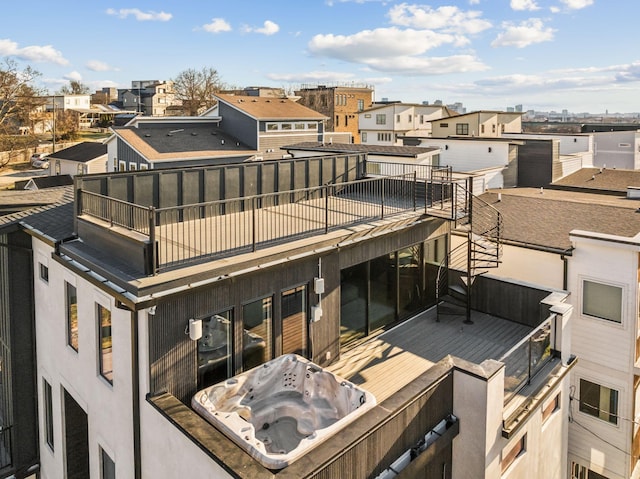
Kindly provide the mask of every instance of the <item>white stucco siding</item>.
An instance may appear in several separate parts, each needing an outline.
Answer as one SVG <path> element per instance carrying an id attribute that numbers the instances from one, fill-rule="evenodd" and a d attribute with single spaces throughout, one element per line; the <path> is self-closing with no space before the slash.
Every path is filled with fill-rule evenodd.
<path id="1" fill-rule="evenodd" d="M 455 172 L 470 172 L 500 166 L 507 166 L 509 157 L 509 146 L 507 142 L 482 140 L 484 141 L 422 138 L 420 146 L 425 147 L 436 147 L 441 149 L 440 156 L 440 164 L 451 166 Z"/>
<path id="2" fill-rule="evenodd" d="M 488 275 L 519 281 L 557 290 L 563 290 L 563 277 L 564 265 L 560 255 L 531 249 L 503 244 L 503 250 L 502 261 L 499 267 L 489 270 Z M 452 249 L 466 241 L 466 236 L 451 235 Z"/>
<path id="3" fill-rule="evenodd" d="M 64 413 L 62 404 L 63 390 L 67 391 L 88 415 L 88 440 L 91 477 L 100 477 L 99 447 L 104 448 L 115 462 L 117 477 L 131 477 L 133 469 L 133 416 L 131 394 L 131 383 L 130 313 L 116 308 L 114 299 L 102 292 L 95 286 L 79 277 L 51 258 L 52 248 L 34 238 L 34 284 L 39 398 L 42 404 L 42 377 L 52 386 L 54 430 L 54 452 L 45 444 L 43 415 L 40 416 L 40 430 L 43 474 L 47 477 L 64 477 Z M 113 372 L 113 382 L 112 386 L 99 372 L 98 326 L 96 302 L 111 310 L 111 321 Z M 68 344 L 67 333 L 65 280 L 75 286 L 77 291 L 78 311 L 78 352 L 74 351 Z M 39 278 L 39 259 L 48 258 L 49 278 L 48 284 Z"/>
<path id="4" fill-rule="evenodd" d="M 606 364 L 608 368 L 624 372 L 631 373 L 635 355 L 635 342 L 638 305 L 637 298 L 638 272 L 638 247 L 608 241 L 571 237 L 575 248 L 569 260 L 569 290 L 573 293 L 569 299 L 575 308 L 575 316 L 573 332 L 573 351 L 577 356 L 599 364 Z M 622 297 L 621 314 L 621 323 L 592 316 L 583 311 L 584 296 L 583 291 L 584 280 L 621 288 Z"/>

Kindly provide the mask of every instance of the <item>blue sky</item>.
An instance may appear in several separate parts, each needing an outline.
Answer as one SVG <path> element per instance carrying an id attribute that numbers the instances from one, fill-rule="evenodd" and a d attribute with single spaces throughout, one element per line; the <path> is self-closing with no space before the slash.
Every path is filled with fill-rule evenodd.
<path id="1" fill-rule="evenodd" d="M 446 103 L 461 102 L 469 109 L 503 109 L 520 103 L 526 109 L 598 113 L 602 112 L 640 112 L 640 29 L 636 26 L 640 15 L 640 0 L 461 0 L 413 2 L 382 0 L 310 0 L 298 1 L 270 0 L 202 1 L 134 0 L 98 2 L 32 0 L 27 2 L 12 2 L 11 9 L 4 9 L 0 39 L 0 57 L 10 57 L 41 72 L 41 84 L 52 93 L 72 79 L 79 80 L 94 90 L 104 86 L 129 87 L 132 80 L 169 80 L 187 68 L 214 67 L 225 83 L 235 86 L 270 86 L 294 88 L 304 83 L 366 83 L 375 86 L 375 98 L 416 102 L 440 100 Z"/>

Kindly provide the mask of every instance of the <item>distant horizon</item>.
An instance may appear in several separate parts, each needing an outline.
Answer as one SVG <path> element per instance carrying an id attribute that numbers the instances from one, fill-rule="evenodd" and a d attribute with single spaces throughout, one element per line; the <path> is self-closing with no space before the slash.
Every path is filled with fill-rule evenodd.
<path id="1" fill-rule="evenodd" d="M 38 84 L 53 94 L 71 80 L 80 81 L 94 91 L 105 87 L 130 88 L 131 81 L 152 79 L 170 80 L 186 69 L 216 68 L 225 84 L 238 87 L 258 85 L 290 89 L 305 83 L 355 82 L 374 85 L 376 99 L 384 97 L 408 103 L 442 100 L 443 104 L 463 103 L 467 110 L 503 110 L 521 103 L 524 110 L 623 113 L 640 111 L 640 55 L 632 47 L 638 44 L 639 34 L 635 24 L 640 13 L 638 0 L 616 0 L 615 8 L 601 0 L 457 0 L 410 3 L 393 0 L 311 0 L 296 6 L 283 0 L 204 4 L 143 0 L 134 3 L 118 0 L 99 5 L 75 2 L 74 7 L 36 0 L 15 3 L 6 12 L 0 44 L 0 59 L 15 59 L 21 67 L 29 65 L 43 74 Z"/>

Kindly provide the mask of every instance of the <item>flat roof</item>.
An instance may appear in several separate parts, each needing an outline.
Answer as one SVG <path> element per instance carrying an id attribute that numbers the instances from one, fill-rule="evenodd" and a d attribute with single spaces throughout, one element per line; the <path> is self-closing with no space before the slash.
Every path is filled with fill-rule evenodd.
<path id="1" fill-rule="evenodd" d="M 326 153 L 343 153 L 347 152 L 366 153 L 388 156 L 413 157 L 438 151 L 441 149 L 437 147 L 396 146 L 374 145 L 370 145 L 343 143 L 324 144 L 316 142 L 303 142 L 281 147 L 283 150 L 293 149 L 316 151 Z"/>

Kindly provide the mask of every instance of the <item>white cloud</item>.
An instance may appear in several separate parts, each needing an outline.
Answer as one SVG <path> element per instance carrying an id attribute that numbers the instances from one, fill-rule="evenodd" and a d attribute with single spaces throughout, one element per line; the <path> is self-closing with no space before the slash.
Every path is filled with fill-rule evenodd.
<path id="1" fill-rule="evenodd" d="M 17 43 L 8 39 L 0 39 L 0 56 L 14 57 L 23 60 L 41 63 L 53 63 L 61 65 L 66 65 L 70 62 L 64 58 L 61 52 L 57 50 L 51 45 L 39 46 L 28 46 L 20 48 Z"/>
<path id="2" fill-rule="evenodd" d="M 523 11 L 522 10 L 532 11 L 540 9 L 535 0 L 511 0 L 510 5 L 513 10 Z"/>
<path id="3" fill-rule="evenodd" d="M 402 3 L 391 8 L 388 13 L 390 19 L 392 24 L 420 29 L 441 30 L 445 32 L 454 32 L 464 34 L 474 34 L 485 30 L 491 28 L 492 24 L 488 21 L 481 18 L 482 13 L 478 11 L 461 11 L 458 7 L 452 6 L 445 6 L 434 9 L 427 5 L 410 5 L 406 3 Z"/>
<path id="4" fill-rule="evenodd" d="M 543 22 L 539 19 L 532 18 L 517 25 L 511 22 L 505 22 L 502 24 L 503 32 L 499 34 L 495 40 L 491 44 L 492 47 L 496 47 L 513 46 L 519 48 L 523 48 L 532 44 L 550 41 L 554 38 L 554 34 L 555 30 L 551 28 L 545 28 Z"/>
<path id="5" fill-rule="evenodd" d="M 322 81 L 353 81 L 354 77 L 354 73 L 325 71 L 309 71 L 311 72 L 297 73 L 286 73 L 282 74 L 272 73 L 266 75 L 269 79 L 277 81 L 284 81 L 298 83 Z"/>
<path id="6" fill-rule="evenodd" d="M 366 63 L 369 59 L 388 58 L 399 56 L 408 56 L 421 54 L 430 49 L 446 44 L 455 43 L 458 37 L 452 35 L 436 33 L 428 30 L 400 29 L 393 27 L 371 30 L 365 30 L 352 35 L 319 34 L 314 36 L 308 44 L 309 50 L 313 55 L 324 56 L 350 61 Z"/>
<path id="7" fill-rule="evenodd" d="M 551 6 L 550 9 L 551 12 L 554 13 L 558 13 L 562 10 L 561 9 L 555 6 Z"/>
<path id="8" fill-rule="evenodd" d="M 560 0 L 566 7 L 573 10 L 577 10 L 585 8 L 593 4 L 595 0 Z"/>
<path id="9" fill-rule="evenodd" d="M 365 65 L 374 70 L 387 73 L 395 72 L 412 75 L 433 75 L 457 72 L 480 71 L 488 68 L 473 55 L 458 55 L 446 57 L 426 57 L 422 55 L 430 49 L 447 44 L 460 44 L 460 36 L 433 32 L 429 30 L 400 29 L 392 27 L 362 31 L 350 36 L 327 34 L 314 36 L 308 45 L 310 54 L 322 56 Z"/>
<path id="10" fill-rule="evenodd" d="M 228 32 L 232 30 L 231 25 L 227 21 L 222 18 L 212 18 L 211 22 L 202 26 L 201 28 L 206 31 L 212 33 Z"/>
<path id="11" fill-rule="evenodd" d="M 251 27 L 247 25 L 243 25 L 242 31 L 246 33 L 258 33 L 263 34 L 269 36 L 274 34 L 278 32 L 280 28 L 277 24 L 269 20 L 266 20 L 263 25 L 263 27 Z"/>
<path id="12" fill-rule="evenodd" d="M 118 69 L 111 66 L 104 62 L 97 60 L 90 60 L 85 65 L 87 69 L 94 71 L 118 71 Z"/>
<path id="13" fill-rule="evenodd" d="M 476 5 L 480 3 L 480 0 L 469 0 L 469 4 L 472 5 Z"/>
<path id="14" fill-rule="evenodd" d="M 109 15 L 117 16 L 120 18 L 125 19 L 130 16 L 133 16 L 136 20 L 141 21 L 169 21 L 172 17 L 172 13 L 167 13 L 163 11 L 159 12 L 152 11 L 144 12 L 136 8 L 130 9 L 121 9 L 117 10 L 110 8 L 105 11 Z"/>
<path id="15" fill-rule="evenodd" d="M 82 76 L 79 72 L 75 71 L 73 71 L 64 75 L 63 78 L 70 81 L 76 81 L 80 82 L 82 80 Z"/>

